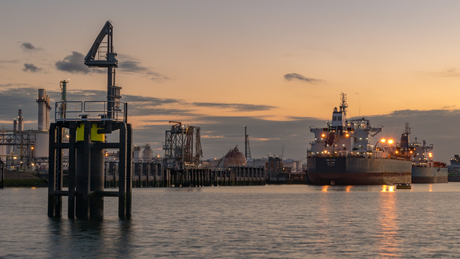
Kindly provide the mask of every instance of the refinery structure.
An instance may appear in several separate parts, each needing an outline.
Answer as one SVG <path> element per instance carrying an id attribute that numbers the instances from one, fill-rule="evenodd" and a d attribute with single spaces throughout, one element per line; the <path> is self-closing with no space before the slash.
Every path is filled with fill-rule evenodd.
<path id="1" fill-rule="evenodd" d="M 24 130 L 24 120 L 21 109 L 18 110 L 18 116 L 13 121 L 13 130 L 0 129 L 0 153 L 1 159 L 5 165 L 7 170 L 45 170 L 48 162 L 48 148 L 49 136 L 48 134 L 50 122 L 50 111 L 51 109 L 49 97 L 44 89 L 38 89 L 38 96 L 36 100 L 38 107 L 38 130 Z"/>

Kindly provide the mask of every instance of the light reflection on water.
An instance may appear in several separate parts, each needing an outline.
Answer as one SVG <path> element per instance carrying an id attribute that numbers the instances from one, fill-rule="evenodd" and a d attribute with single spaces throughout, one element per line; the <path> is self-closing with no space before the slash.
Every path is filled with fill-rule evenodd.
<path id="1" fill-rule="evenodd" d="M 397 208 L 396 206 L 394 188 L 387 193 L 382 193 L 379 198 L 379 205 L 380 211 L 378 220 L 380 229 L 379 237 L 381 245 L 379 247 L 379 255 L 385 258 L 391 257 L 393 255 L 398 254 L 398 250 L 400 246 L 398 238 L 398 227 Z"/>
<path id="2" fill-rule="evenodd" d="M 381 186 L 308 186 L 304 185 L 188 188 L 154 188 L 134 189 L 133 216 L 131 220 L 122 221 L 117 219 L 117 198 L 105 198 L 105 216 L 103 221 L 88 221 L 63 219 L 51 219 L 46 216 L 47 192 L 45 188 L 32 189 L 22 188 L 0 190 L 0 258 L 16 258 L 32 257 L 37 258 L 148 258 L 156 257 L 207 258 L 366 258 L 411 257 L 419 258 L 442 257 L 456 257 L 460 251 L 460 228 L 457 223 L 460 207 L 456 201 L 460 191 L 460 183 L 443 184 L 412 184 L 412 190 L 403 190 Z"/>

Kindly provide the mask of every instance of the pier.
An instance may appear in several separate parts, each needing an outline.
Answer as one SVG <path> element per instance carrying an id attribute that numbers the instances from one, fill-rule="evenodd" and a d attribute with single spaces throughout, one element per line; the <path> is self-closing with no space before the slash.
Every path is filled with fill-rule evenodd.
<path id="1" fill-rule="evenodd" d="M 186 167 L 181 170 L 166 169 L 161 162 L 133 162 L 132 183 L 133 188 L 164 187 L 193 187 L 216 186 L 234 186 L 257 185 L 265 185 L 266 181 L 265 167 L 238 166 L 226 168 L 206 168 Z M 105 163 L 105 171 L 104 175 L 106 188 L 110 188 L 117 187 L 119 182 L 118 173 L 118 163 L 111 161 Z"/>
<path id="2" fill-rule="evenodd" d="M 0 184 L 0 189 L 3 189 L 4 187 L 4 164 L 2 160 L 0 160 L 0 172 L 1 176 L 0 179 L 1 183 Z"/>

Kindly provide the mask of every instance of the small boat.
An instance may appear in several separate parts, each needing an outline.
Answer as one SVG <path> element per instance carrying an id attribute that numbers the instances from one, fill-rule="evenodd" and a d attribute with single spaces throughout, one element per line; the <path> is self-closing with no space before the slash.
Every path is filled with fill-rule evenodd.
<path id="1" fill-rule="evenodd" d="M 396 189 L 411 189 L 411 184 L 405 183 L 399 183 L 401 184 L 397 184 Z"/>

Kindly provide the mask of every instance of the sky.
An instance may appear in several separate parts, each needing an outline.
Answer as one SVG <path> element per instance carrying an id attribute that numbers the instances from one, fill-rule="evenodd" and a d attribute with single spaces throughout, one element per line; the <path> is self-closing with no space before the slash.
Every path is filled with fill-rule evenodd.
<path id="1" fill-rule="evenodd" d="M 434 157 L 444 163 L 460 151 L 460 138 L 457 133 L 460 126 L 460 111 L 458 105 L 460 90 L 460 34 L 456 33 L 460 18 L 460 1 L 454 1 L 253 1 L 48 1 L 0 1 L 0 109 L 0 126 L 11 129 L 18 110 L 22 108 L 25 119 L 25 129 L 37 129 L 37 89 L 45 89 L 52 99 L 51 121 L 54 121 L 54 102 L 60 100 L 60 80 L 68 80 L 68 100 L 104 100 L 106 95 L 106 69 L 89 69 L 83 64 L 83 60 L 106 21 L 110 20 L 114 27 L 114 45 L 119 63 L 116 75 L 116 84 L 121 87 L 122 100 L 129 104 L 129 121 L 134 127 L 134 145 L 150 144 L 155 152 L 161 155 L 166 132 L 170 127 L 169 120 L 200 127 L 204 159 L 219 158 L 236 145 L 244 152 L 244 127 L 247 125 L 252 158 L 260 158 L 275 155 L 305 161 L 306 152 L 313 137 L 309 126 L 323 127 L 331 119 L 332 109 L 340 105 L 340 93 L 347 93 L 348 118 L 367 117 L 373 126 L 383 125 L 383 132 L 377 136 L 399 138 L 404 129 L 404 123 L 409 122 L 412 128 L 412 136 L 434 145 Z"/>

